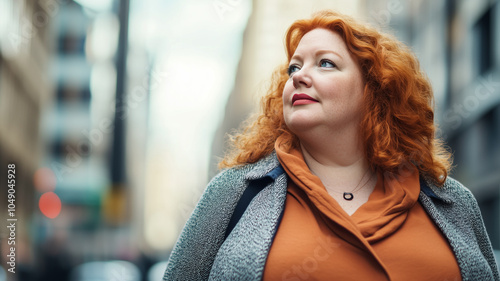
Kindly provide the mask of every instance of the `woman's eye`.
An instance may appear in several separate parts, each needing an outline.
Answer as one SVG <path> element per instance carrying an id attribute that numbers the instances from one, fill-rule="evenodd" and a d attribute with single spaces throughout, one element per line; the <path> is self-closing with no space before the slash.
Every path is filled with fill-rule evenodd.
<path id="1" fill-rule="evenodd" d="M 331 61 L 326 59 L 322 59 L 320 62 L 320 67 L 322 67 L 333 68 L 337 66 L 332 62 Z"/>
<path id="2" fill-rule="evenodd" d="M 288 75 L 291 76 L 292 74 L 300 69 L 297 65 L 293 64 L 294 65 L 290 65 L 288 68 Z"/>

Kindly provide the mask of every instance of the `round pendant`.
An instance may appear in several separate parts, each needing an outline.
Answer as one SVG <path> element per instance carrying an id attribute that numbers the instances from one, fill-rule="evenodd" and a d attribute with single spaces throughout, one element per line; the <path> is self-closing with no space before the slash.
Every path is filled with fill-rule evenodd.
<path id="1" fill-rule="evenodd" d="M 353 198 L 353 194 L 349 192 L 344 192 L 343 194 L 343 198 L 348 201 L 352 200 Z"/>

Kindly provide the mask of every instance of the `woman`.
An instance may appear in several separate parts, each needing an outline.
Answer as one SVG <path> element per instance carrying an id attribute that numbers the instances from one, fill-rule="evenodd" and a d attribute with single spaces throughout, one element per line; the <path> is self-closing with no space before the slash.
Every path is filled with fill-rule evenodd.
<path id="1" fill-rule="evenodd" d="M 499 280 L 498 270 L 476 201 L 467 189 L 447 175 L 450 167 L 450 155 L 434 136 L 432 89 L 410 50 L 394 38 L 361 24 L 346 16 L 329 11 L 323 11 L 306 20 L 295 21 L 286 34 L 287 65 L 278 69 L 273 78 L 273 84 L 263 101 L 263 113 L 240 134 L 233 138 L 234 150 L 220 163 L 225 169 L 211 181 L 183 231 L 169 259 L 164 280 Z M 247 195 L 255 188 L 254 196 Z"/>

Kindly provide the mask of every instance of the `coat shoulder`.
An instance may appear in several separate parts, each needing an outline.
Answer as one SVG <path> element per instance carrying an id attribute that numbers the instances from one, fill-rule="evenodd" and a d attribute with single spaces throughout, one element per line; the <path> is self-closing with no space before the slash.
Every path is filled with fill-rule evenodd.
<path id="1" fill-rule="evenodd" d="M 475 206 L 477 202 L 473 194 L 470 189 L 465 186 L 457 180 L 451 177 L 447 177 L 447 178 L 442 188 L 447 194 L 451 199 L 457 203 L 461 203 L 469 205 L 471 204 Z"/>
<path id="2" fill-rule="evenodd" d="M 272 152 L 271 154 L 265 157 L 254 163 L 244 165 L 236 166 L 222 170 L 210 181 L 208 186 L 214 185 L 218 185 L 222 183 L 234 183 L 243 180 L 250 180 L 262 177 L 280 164 L 278 160 L 275 152 Z"/>

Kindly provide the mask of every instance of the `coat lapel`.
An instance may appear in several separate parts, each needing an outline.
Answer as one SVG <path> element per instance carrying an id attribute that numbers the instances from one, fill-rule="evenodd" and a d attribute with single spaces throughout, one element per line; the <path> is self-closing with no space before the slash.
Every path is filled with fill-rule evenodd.
<path id="1" fill-rule="evenodd" d="M 213 264 L 209 280 L 260 280 L 262 277 L 268 252 L 271 246 L 274 235 L 277 229 L 280 217 L 284 209 L 287 186 L 287 177 L 285 173 L 276 173 L 275 168 L 280 165 L 274 153 L 269 157 L 261 165 L 257 165 L 246 175 L 248 180 L 257 180 L 266 176 L 270 176 L 276 180 L 267 185 L 251 202 L 243 215 L 219 250 Z"/>

